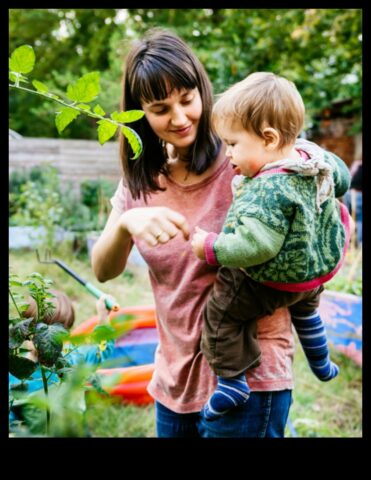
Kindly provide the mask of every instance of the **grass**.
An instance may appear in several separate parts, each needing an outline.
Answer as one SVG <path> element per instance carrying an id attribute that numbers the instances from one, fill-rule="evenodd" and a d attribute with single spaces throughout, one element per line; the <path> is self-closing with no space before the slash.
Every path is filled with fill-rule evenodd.
<path id="1" fill-rule="evenodd" d="M 330 382 L 320 382 L 311 372 L 296 336 L 296 349 L 294 361 L 294 368 L 295 388 L 293 392 L 293 404 L 290 410 L 290 420 L 298 437 L 362 437 L 362 369 L 346 356 L 330 347 L 331 358 L 340 366 L 340 374 Z M 342 267 L 339 272 L 331 281 L 326 284 L 326 289 L 358 295 L 362 295 L 362 248 L 356 248 L 351 244 Z M 288 437 L 294 436 L 287 426 L 286 433 Z"/>
<path id="2" fill-rule="evenodd" d="M 290 412 L 290 420 L 298 437 L 362 437 L 362 370 L 353 361 L 341 354 L 331 349 L 331 357 L 340 367 L 340 374 L 330 382 L 320 382 L 311 372 L 298 341 L 296 341 L 296 349 L 294 363 L 295 388 L 293 392 L 293 402 Z M 286 434 L 288 437 L 295 436 L 287 426 Z"/>
<path id="3" fill-rule="evenodd" d="M 342 354 L 331 349 L 332 359 L 340 366 L 341 372 L 337 378 L 327 383 L 322 383 L 314 377 L 308 366 L 300 345 L 296 339 L 296 349 L 294 365 L 295 388 L 293 392 L 293 402 L 289 418 L 295 433 L 287 426 L 286 437 L 362 437 L 362 369 Z M 154 409 L 153 405 L 142 407 L 101 402 L 88 402 L 86 418 L 92 437 L 155 437 Z M 95 278 L 87 258 L 75 258 L 66 247 L 66 251 L 60 250 L 55 256 L 63 261 L 85 279 L 91 282 L 99 288 L 115 297 L 121 306 L 154 304 L 153 297 L 146 269 L 142 267 L 130 266 L 125 274 L 103 284 L 99 284 Z M 95 314 L 95 299 L 79 284 L 56 265 L 46 265 L 38 263 L 34 252 L 26 251 L 10 251 L 10 271 L 17 274 L 23 279 L 26 275 L 36 271 L 53 280 L 55 288 L 63 290 L 72 298 L 76 312 L 76 325 Z M 335 278 L 325 286 L 329 289 L 344 291 L 350 293 L 362 294 L 362 254 L 357 250 L 350 250 L 343 267 Z M 357 261 L 357 268 L 353 267 Z"/>

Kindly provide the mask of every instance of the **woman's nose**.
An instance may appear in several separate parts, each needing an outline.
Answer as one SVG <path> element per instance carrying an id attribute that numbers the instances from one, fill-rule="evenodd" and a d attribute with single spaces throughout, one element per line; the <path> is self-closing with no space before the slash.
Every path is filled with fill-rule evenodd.
<path id="1" fill-rule="evenodd" d="M 187 122 L 187 117 L 185 113 L 181 107 L 178 107 L 173 110 L 171 118 L 171 124 L 175 127 L 180 127 L 184 126 Z"/>

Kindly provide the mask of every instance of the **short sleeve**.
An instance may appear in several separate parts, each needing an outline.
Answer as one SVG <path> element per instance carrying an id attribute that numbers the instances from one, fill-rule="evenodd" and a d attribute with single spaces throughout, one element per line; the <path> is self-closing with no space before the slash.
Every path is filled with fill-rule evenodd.
<path id="1" fill-rule="evenodd" d="M 122 179 L 121 179 L 115 192 L 113 196 L 111 197 L 110 202 L 112 206 L 115 211 L 121 214 L 122 213 L 128 209 L 127 205 L 128 197 L 128 190 L 126 186 L 124 184 Z"/>

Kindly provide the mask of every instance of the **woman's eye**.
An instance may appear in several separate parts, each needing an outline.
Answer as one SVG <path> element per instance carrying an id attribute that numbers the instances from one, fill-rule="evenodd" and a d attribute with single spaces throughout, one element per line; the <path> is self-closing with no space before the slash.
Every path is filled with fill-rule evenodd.
<path id="1" fill-rule="evenodd" d="M 160 109 L 162 110 L 153 111 L 154 114 L 157 115 L 161 115 L 166 113 L 166 109 Z"/>
<path id="2" fill-rule="evenodd" d="M 191 103 L 193 101 L 193 97 L 188 99 L 183 100 L 183 101 L 182 103 L 186 105 Z"/>

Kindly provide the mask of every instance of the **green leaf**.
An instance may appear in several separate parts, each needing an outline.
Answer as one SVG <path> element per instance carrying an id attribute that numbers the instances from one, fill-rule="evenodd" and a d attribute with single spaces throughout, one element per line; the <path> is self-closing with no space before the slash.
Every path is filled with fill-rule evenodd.
<path id="1" fill-rule="evenodd" d="M 129 127 L 124 126 L 120 128 L 122 132 L 127 139 L 135 155 L 131 159 L 135 160 L 139 157 L 142 152 L 143 147 L 142 142 L 139 136 L 134 130 Z"/>
<path id="2" fill-rule="evenodd" d="M 37 351 L 39 362 L 43 365 L 50 367 L 56 362 L 62 351 L 63 345 L 63 341 L 68 335 L 68 331 L 60 324 L 54 324 L 48 325 L 40 323 L 36 327 L 36 332 L 33 338 L 33 342 Z"/>
<path id="3" fill-rule="evenodd" d="M 12 82 L 16 83 L 18 78 L 19 83 L 20 82 L 27 83 L 27 77 L 26 77 L 19 73 L 13 72 L 9 72 L 9 78 Z"/>
<path id="4" fill-rule="evenodd" d="M 77 104 L 76 106 L 81 109 L 86 111 L 90 111 L 91 109 L 92 108 L 88 105 L 83 103 L 81 104 Z"/>
<path id="5" fill-rule="evenodd" d="M 8 341 L 10 350 L 13 350 L 21 346 L 24 340 L 24 339 L 20 331 L 16 327 L 12 327 L 10 328 L 9 329 L 9 336 Z"/>
<path id="6" fill-rule="evenodd" d="M 103 109 L 98 103 L 97 106 L 96 104 L 93 110 L 97 115 L 104 116 L 106 112 Z"/>
<path id="7" fill-rule="evenodd" d="M 34 318 L 29 318 L 19 322 L 15 325 L 9 328 L 9 348 L 12 349 L 18 348 L 23 342 L 25 340 L 29 339 L 30 335 L 32 335 L 34 331 Z"/>
<path id="8" fill-rule="evenodd" d="M 37 91 L 43 93 L 47 93 L 48 91 L 48 87 L 44 84 L 41 82 L 37 80 L 33 80 L 32 83 L 34 87 L 35 87 Z"/>
<path id="9" fill-rule="evenodd" d="M 112 137 L 115 133 L 117 129 L 117 126 L 108 120 L 99 120 L 97 123 L 99 124 L 98 131 L 98 139 L 100 144 L 102 145 Z"/>
<path id="10" fill-rule="evenodd" d="M 94 329 L 91 336 L 93 343 L 98 343 L 104 340 L 114 339 L 117 335 L 116 331 L 112 326 L 108 325 L 99 325 L 94 328 Z"/>
<path id="11" fill-rule="evenodd" d="M 69 85 L 67 89 L 67 97 L 71 100 L 78 102 L 91 102 L 96 98 L 100 91 L 99 76 L 100 76 L 99 72 L 91 72 L 86 74 L 80 78 L 73 84 Z"/>
<path id="12" fill-rule="evenodd" d="M 16 377 L 20 379 L 25 379 L 29 377 L 36 369 L 38 365 L 34 362 L 24 357 L 13 355 L 9 355 L 9 372 Z"/>
<path id="13" fill-rule="evenodd" d="M 144 111 L 140 110 L 130 110 L 132 111 L 118 112 L 114 112 L 111 114 L 111 118 L 116 121 L 120 123 L 130 123 L 136 121 L 140 119 L 145 115 Z"/>
<path id="14" fill-rule="evenodd" d="M 30 278 L 34 278 L 38 279 L 42 281 L 44 280 L 44 277 L 38 272 L 33 272 L 27 276 Z"/>
<path id="15" fill-rule="evenodd" d="M 80 112 L 72 108 L 68 107 L 64 107 L 61 111 L 57 113 L 55 120 L 56 126 L 58 130 L 59 134 L 60 133 L 76 118 L 80 115 Z"/>
<path id="16" fill-rule="evenodd" d="M 12 71 L 20 73 L 28 73 L 32 71 L 34 67 L 35 61 L 35 54 L 32 47 L 28 45 L 24 45 L 17 48 L 12 54 L 9 60 L 9 67 Z"/>

